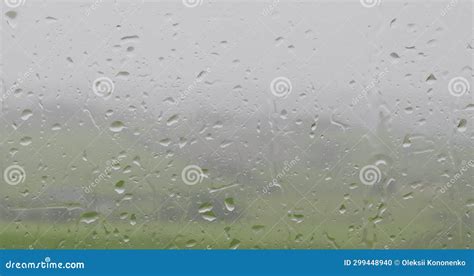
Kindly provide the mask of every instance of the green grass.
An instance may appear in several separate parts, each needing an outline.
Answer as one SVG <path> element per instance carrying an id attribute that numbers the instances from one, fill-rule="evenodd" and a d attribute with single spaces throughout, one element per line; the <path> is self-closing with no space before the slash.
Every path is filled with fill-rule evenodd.
<path id="1" fill-rule="evenodd" d="M 364 165 L 374 161 L 366 156 L 371 145 L 362 144 L 330 172 L 322 167 L 310 168 L 304 158 L 291 170 L 298 173 L 287 174 L 280 181 L 284 189 L 262 194 L 263 187 L 273 178 L 267 168 L 255 168 L 251 178 L 235 187 L 210 194 L 209 189 L 233 183 L 237 180 L 209 167 L 210 177 L 198 186 L 185 186 L 180 179 L 180 171 L 189 163 L 184 156 L 175 156 L 171 159 L 159 159 L 143 149 L 137 148 L 122 161 L 118 171 L 113 171 L 108 178 L 100 182 L 87 197 L 83 212 L 94 210 L 94 205 L 86 207 L 93 197 L 116 204 L 110 217 L 100 213 L 98 221 L 88 224 L 80 221 L 80 214 L 59 219 L 42 219 L 38 216 L 20 217 L 15 220 L 0 218 L 0 248 L 216 248 L 455 248 L 473 248 L 472 221 L 468 220 L 473 204 L 468 204 L 472 190 L 466 181 L 474 170 L 446 193 L 437 198 L 435 187 L 440 183 L 429 182 L 445 169 L 433 162 L 421 170 L 418 165 L 425 162 L 424 157 L 411 156 L 394 164 L 386 174 L 396 179 L 398 186 L 396 192 L 360 184 L 354 164 Z M 84 158 L 81 152 L 86 139 L 66 136 L 54 138 L 55 150 L 45 148 L 40 160 L 28 157 L 29 151 L 22 150 L 17 157 L 28 173 L 24 184 L 13 186 L 2 186 L 1 191 L 6 209 L 24 208 L 31 209 L 47 206 L 60 206 L 78 202 L 60 202 L 50 192 L 64 188 L 80 188 L 91 183 L 105 167 L 105 161 L 117 157 L 120 151 L 107 137 L 90 146 Z M 205 222 L 197 211 L 197 206 L 209 202 L 213 204 L 217 219 L 212 222 Z M 348 148 L 358 139 L 358 135 L 337 135 L 329 133 L 331 140 L 338 140 Z M 124 181 L 125 194 L 131 196 L 132 200 L 123 200 L 124 195 L 114 191 L 117 181 Z M 230 197 L 234 198 L 236 209 L 230 212 L 224 211 L 224 200 Z M 469 152 L 458 152 L 458 159 L 468 160 Z M 134 156 L 140 156 L 141 168 L 134 163 Z M 62 153 L 70 160 L 79 154 L 70 164 L 61 158 Z M 171 207 L 179 211 L 174 217 L 169 214 Z M 38 162 L 49 165 L 47 169 L 38 166 Z M 149 181 L 142 181 L 142 177 L 147 174 Z M 403 177 L 401 170 L 410 177 Z M 40 195 L 41 201 L 36 200 L 36 195 Z M 123 172 L 129 166 L 129 172 Z M 131 220 L 132 214 L 137 220 Z"/>
<path id="2" fill-rule="evenodd" d="M 212 222 L 194 221 L 164 222 L 145 220 L 139 217 L 133 226 L 129 221 L 120 221 L 101 218 L 95 222 L 88 224 L 82 222 L 70 223 L 59 222 L 53 223 L 23 221 L 1 224 L 0 247 L 5 248 L 60 248 L 64 249 L 79 248 L 180 248 L 184 249 L 209 248 L 217 249 L 238 248 L 325 248 L 330 249 L 339 248 L 463 248 L 472 246 L 469 228 L 458 226 L 455 220 L 446 221 L 436 220 L 436 210 L 427 208 L 415 219 L 416 213 L 399 211 L 386 216 L 382 221 L 370 221 L 373 215 L 365 216 L 351 211 L 352 206 L 348 206 L 348 211 L 341 213 L 313 215 L 304 213 L 302 220 L 291 220 L 295 216 L 272 217 L 267 211 L 257 218 L 253 216 L 259 213 L 255 205 L 256 209 L 248 212 L 252 215 L 237 219 L 233 222 L 216 221 Z M 453 226 L 448 224 L 454 222 Z"/>

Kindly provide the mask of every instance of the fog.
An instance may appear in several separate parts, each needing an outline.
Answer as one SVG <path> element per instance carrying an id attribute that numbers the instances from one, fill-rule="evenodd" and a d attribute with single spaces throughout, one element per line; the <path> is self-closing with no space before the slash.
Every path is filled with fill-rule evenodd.
<path id="1" fill-rule="evenodd" d="M 471 1 L 189 1 L 6 1 L 2 4 L 1 55 L 1 86 L 0 164 L 5 175 L 0 189 L 1 221 L 5 232 L 22 235 L 19 224 L 30 239 L 20 242 L 0 241 L 2 247 L 75 247 L 320 248 L 332 247 L 405 248 L 434 247 L 463 248 L 472 246 L 473 167 L 474 149 L 472 76 L 473 30 Z M 49 233 L 75 232 L 76 238 L 50 242 Z M 114 235 L 94 230 L 97 226 L 118 230 Z"/>

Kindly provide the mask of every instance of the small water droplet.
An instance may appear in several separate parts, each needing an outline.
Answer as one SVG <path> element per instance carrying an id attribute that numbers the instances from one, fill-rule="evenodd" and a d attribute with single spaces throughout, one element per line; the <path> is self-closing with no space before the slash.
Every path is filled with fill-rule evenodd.
<path id="1" fill-rule="evenodd" d="M 123 123 L 124 122 L 119 121 L 115 121 L 111 124 L 109 129 L 113 132 L 121 132 L 124 128 L 125 127 Z"/>

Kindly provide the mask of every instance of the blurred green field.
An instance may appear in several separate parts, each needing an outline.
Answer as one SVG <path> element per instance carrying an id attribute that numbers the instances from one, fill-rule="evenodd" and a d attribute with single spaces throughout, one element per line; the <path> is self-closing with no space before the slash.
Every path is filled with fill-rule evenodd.
<path id="1" fill-rule="evenodd" d="M 88 224 L 76 219 L 74 223 L 66 222 L 19 221 L 1 224 L 0 247 L 5 248 L 170 248 L 190 249 L 197 248 L 222 249 L 265 248 L 300 248 L 304 249 L 317 248 L 335 249 L 344 248 L 469 248 L 473 245 L 469 225 L 472 221 L 461 221 L 447 211 L 439 212 L 445 208 L 441 202 L 433 202 L 418 210 L 416 204 L 404 207 L 377 206 L 372 210 L 359 209 L 352 200 L 342 201 L 345 211 L 340 207 L 329 213 L 312 212 L 310 206 L 302 202 L 291 212 L 279 217 L 277 210 L 270 211 L 271 205 L 276 206 L 286 201 L 276 196 L 271 200 L 257 200 L 239 217 L 227 222 L 220 219 L 210 222 L 205 222 L 197 216 L 193 219 L 180 219 L 174 222 L 152 220 L 146 215 L 137 215 L 137 220 L 130 220 L 129 216 L 123 220 L 111 219 L 101 215 L 93 222 Z M 236 209 L 248 207 L 236 203 Z"/>
<path id="2" fill-rule="evenodd" d="M 295 154 L 276 155 L 273 164 L 259 163 L 229 162 L 232 158 L 199 163 L 208 176 L 202 183 L 191 187 L 182 183 L 181 174 L 183 168 L 199 159 L 186 158 L 203 150 L 198 147 L 194 152 L 170 155 L 169 150 L 147 148 L 148 141 L 130 141 L 118 135 L 121 145 L 117 146 L 108 134 L 97 137 L 78 130 L 81 136 L 67 133 L 49 137 L 37 158 L 27 158 L 34 150 L 18 152 L 17 158 L 28 174 L 25 183 L 15 186 L 2 186 L 2 212 L 0 232 L 0 248 L 211 248 L 215 249 L 278 248 L 471 248 L 473 244 L 471 211 L 473 207 L 468 179 L 474 172 L 470 171 L 444 194 L 438 193 L 442 183 L 438 173 L 446 170 L 445 165 L 431 161 L 424 155 L 408 155 L 400 149 L 398 161 L 383 143 L 395 145 L 400 142 L 389 138 L 379 145 L 361 135 L 360 129 L 349 132 L 329 131 L 321 144 L 317 144 L 308 155 L 299 155 L 300 160 L 278 181 L 281 187 L 267 187 L 282 169 L 285 161 L 295 160 Z M 360 166 L 381 161 L 382 185 L 369 186 L 361 184 L 358 175 Z M 108 172 L 90 192 L 83 190 L 103 173 L 110 160 L 120 159 L 120 163 Z M 455 159 L 468 160 L 470 154 L 459 147 Z M 9 140 L 20 140 L 26 135 L 34 136 L 34 129 L 29 133 L 18 133 Z M 226 201 L 232 202 L 232 208 L 226 207 Z M 125 146 L 134 146 L 127 151 Z"/>

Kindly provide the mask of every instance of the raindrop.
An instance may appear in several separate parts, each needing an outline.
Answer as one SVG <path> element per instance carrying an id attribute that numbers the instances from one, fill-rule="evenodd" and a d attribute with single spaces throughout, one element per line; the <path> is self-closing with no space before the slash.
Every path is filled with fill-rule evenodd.
<path id="1" fill-rule="evenodd" d="M 15 19 L 17 16 L 17 12 L 12 10 L 5 13 L 5 15 L 10 19 Z"/>
<path id="2" fill-rule="evenodd" d="M 467 129 L 467 120 L 465 119 L 461 119 L 458 124 L 457 126 L 457 130 L 460 132 L 465 132 Z"/>
<path id="3" fill-rule="evenodd" d="M 231 212 L 235 209 L 234 199 L 232 198 L 228 198 L 224 201 L 226 209 Z"/>
<path id="4" fill-rule="evenodd" d="M 90 224 L 97 221 L 99 217 L 99 215 L 98 213 L 94 211 L 89 211 L 91 212 L 86 212 L 81 215 L 81 217 L 80 221 L 86 223 L 86 224 Z"/>
<path id="5" fill-rule="evenodd" d="M 346 212 L 346 208 L 344 204 L 342 204 L 339 209 L 339 213 L 342 214 L 344 214 Z"/>
<path id="6" fill-rule="evenodd" d="M 265 227 L 264 225 L 254 225 L 251 227 L 252 231 L 255 231 L 253 232 L 258 233 L 262 231 Z"/>
<path id="7" fill-rule="evenodd" d="M 431 74 L 427 77 L 426 82 L 431 85 L 434 84 L 437 79 L 433 74 Z"/>
<path id="8" fill-rule="evenodd" d="M 123 194 L 125 190 L 124 187 L 125 182 L 122 180 L 118 181 L 115 185 L 115 191 L 119 194 Z"/>
<path id="9" fill-rule="evenodd" d="M 118 121 L 114 121 L 110 126 L 110 128 L 109 126 L 110 131 L 114 132 L 118 133 L 116 132 L 121 132 L 124 128 L 125 127 L 123 123 L 124 122 Z"/>
<path id="10" fill-rule="evenodd" d="M 23 111 L 21 115 L 21 119 L 25 121 L 29 119 L 33 114 L 33 113 L 30 109 L 27 109 L 23 110 Z"/>
<path id="11" fill-rule="evenodd" d="M 217 218 L 213 211 L 208 211 L 203 213 L 202 212 L 202 217 L 203 219 L 211 222 L 216 220 Z"/>
<path id="12" fill-rule="evenodd" d="M 402 145 L 405 148 L 407 148 L 411 146 L 411 144 L 412 144 L 410 139 L 408 135 L 407 134 L 404 138 Z"/>
<path id="13" fill-rule="evenodd" d="M 203 213 L 205 213 L 211 211 L 213 209 L 213 205 L 212 204 L 208 202 L 209 203 L 203 203 L 203 204 L 199 206 L 198 212 L 202 214 Z"/>
<path id="14" fill-rule="evenodd" d="M 392 57 L 392 62 L 394 63 L 398 63 L 400 58 L 400 57 L 397 53 L 393 52 L 390 54 L 391 59 Z"/>
<path id="15" fill-rule="evenodd" d="M 21 138 L 20 143 L 23 146 L 27 146 L 31 144 L 32 142 L 32 138 L 28 136 L 24 136 L 26 137 Z"/>
<path id="16" fill-rule="evenodd" d="M 233 239 L 230 243 L 229 248 L 232 249 L 237 249 L 240 245 L 240 241 L 236 239 Z"/>
<path id="17" fill-rule="evenodd" d="M 179 119 L 179 115 L 177 114 L 173 115 L 167 120 L 167 126 L 171 126 L 177 123 L 178 123 Z"/>

